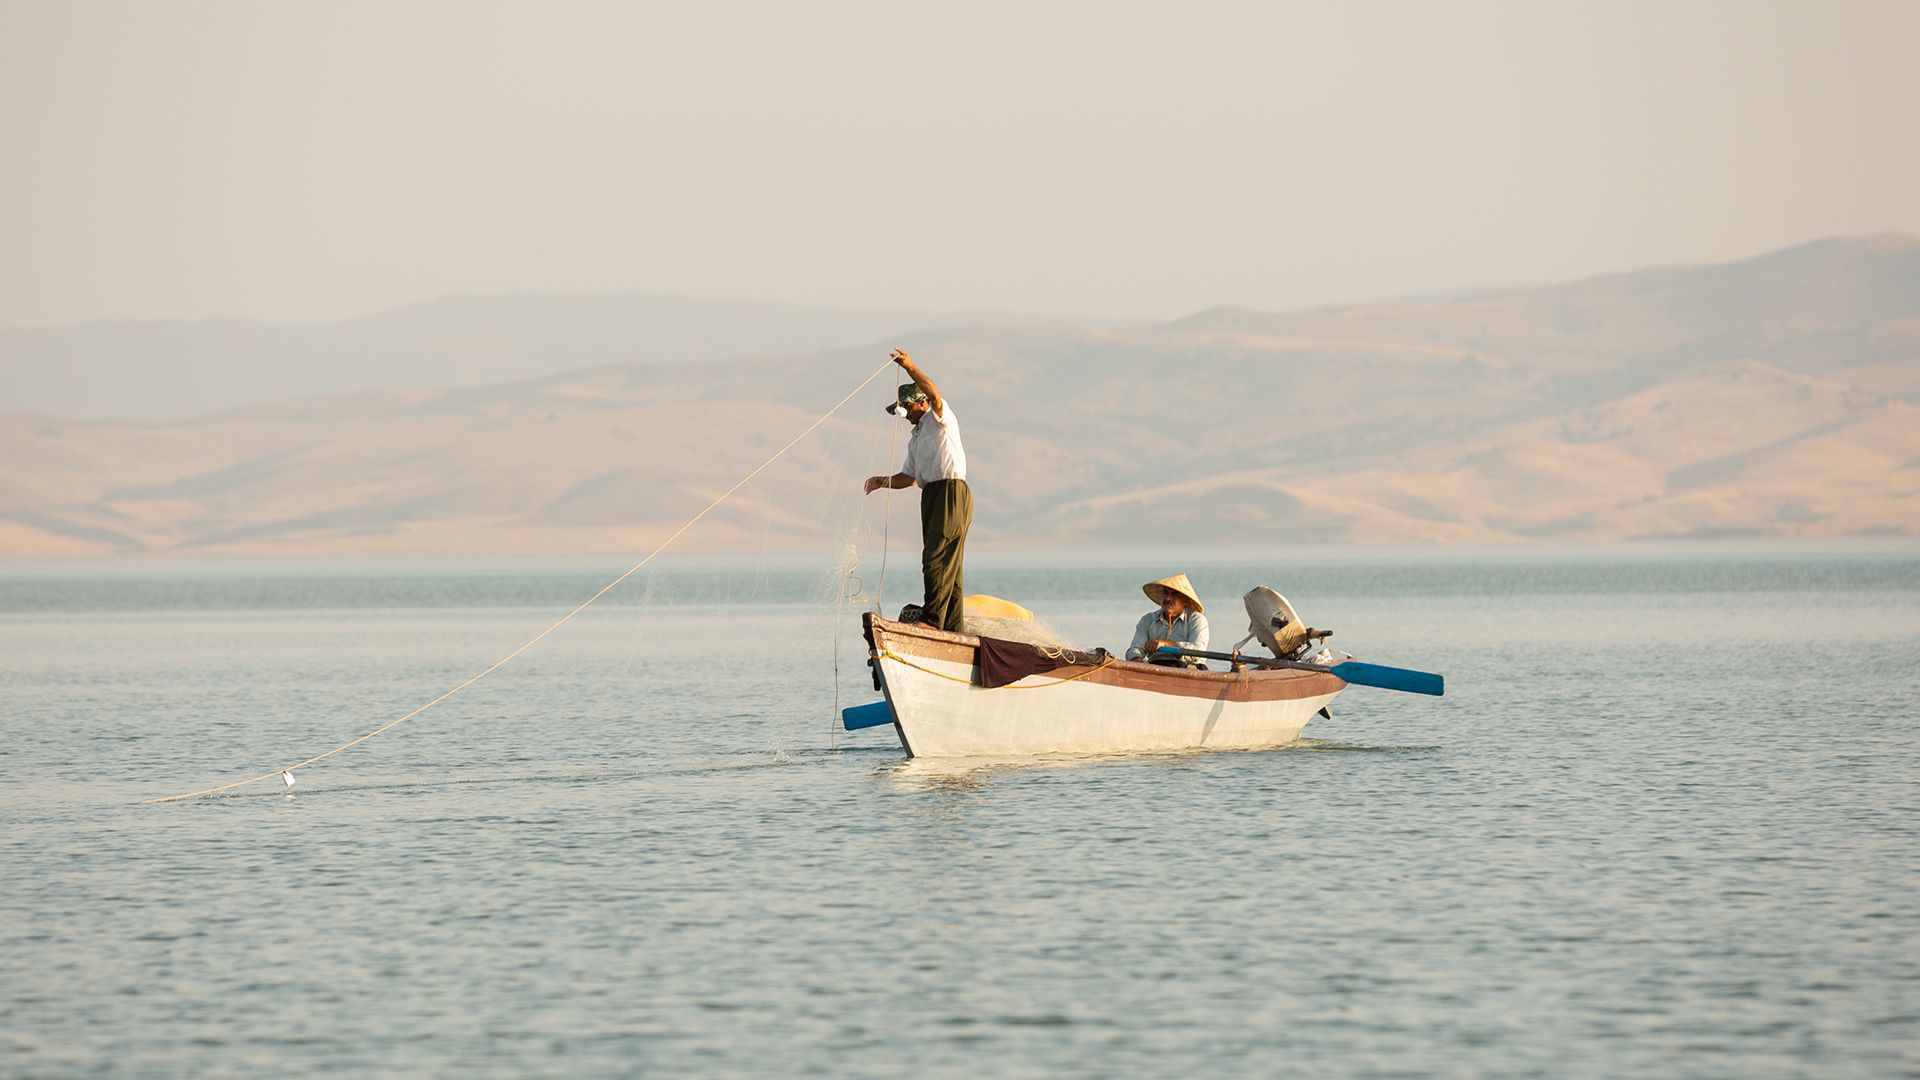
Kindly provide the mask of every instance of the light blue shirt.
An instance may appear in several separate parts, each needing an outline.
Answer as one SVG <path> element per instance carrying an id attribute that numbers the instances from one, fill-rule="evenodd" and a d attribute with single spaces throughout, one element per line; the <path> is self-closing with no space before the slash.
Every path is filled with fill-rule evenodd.
<path id="1" fill-rule="evenodd" d="M 1153 638 L 1163 638 L 1173 641 L 1183 649 L 1205 650 L 1209 639 L 1208 624 L 1203 615 L 1190 609 L 1169 624 L 1157 608 L 1140 618 L 1131 645 L 1126 654 L 1128 660 L 1146 659 L 1145 644 Z M 1204 662 L 1187 658 L 1186 663 L 1204 667 Z"/>

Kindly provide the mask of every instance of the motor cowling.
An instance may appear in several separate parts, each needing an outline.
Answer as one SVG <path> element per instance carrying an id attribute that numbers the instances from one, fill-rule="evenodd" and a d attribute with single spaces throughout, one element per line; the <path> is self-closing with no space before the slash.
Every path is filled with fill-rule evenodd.
<path id="1" fill-rule="evenodd" d="M 1329 636 L 1330 632 L 1312 629 L 1302 622 L 1294 608 L 1286 598 L 1271 588 L 1259 586 L 1246 593 L 1243 600 L 1250 622 L 1250 633 L 1264 644 L 1277 659 L 1296 660 L 1311 650 L 1316 642 Z"/>

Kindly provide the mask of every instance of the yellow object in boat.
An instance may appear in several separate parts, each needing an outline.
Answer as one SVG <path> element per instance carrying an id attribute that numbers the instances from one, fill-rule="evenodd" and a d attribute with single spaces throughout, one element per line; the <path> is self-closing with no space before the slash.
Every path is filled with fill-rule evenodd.
<path id="1" fill-rule="evenodd" d="M 1033 621 L 1033 613 L 1024 607 L 1003 599 L 985 594 L 974 594 L 963 597 L 963 613 L 966 617 L 1007 619 L 1028 622 Z"/>

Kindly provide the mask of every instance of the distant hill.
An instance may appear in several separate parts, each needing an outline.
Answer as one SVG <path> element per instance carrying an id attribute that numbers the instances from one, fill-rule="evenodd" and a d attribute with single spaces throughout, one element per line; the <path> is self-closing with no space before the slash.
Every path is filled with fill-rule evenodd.
<path id="1" fill-rule="evenodd" d="M 369 391 L 476 386 L 614 363 L 682 363 L 731 357 L 785 355 L 894 338 L 931 328 L 1024 318 L 998 313 L 810 308 L 755 301 L 703 299 L 625 293 L 590 296 L 523 294 L 449 297 L 332 324 L 279 325 L 237 320 L 185 322 L 110 322 L 58 328 L 0 329 L 0 408 L 99 419 L 172 420 L 295 397 Z"/>
<path id="2" fill-rule="evenodd" d="M 1220 309 L 1159 326 L 978 325 L 915 333 L 906 343 L 941 383 L 962 420 L 978 502 L 974 547 L 1476 542 L 1699 537 L 1920 537 L 1920 240 L 1886 236 L 1822 241 L 1731 265 L 1652 270 L 1541 288 L 1281 313 Z M 886 351 L 878 344 L 715 364 L 622 363 L 488 386 L 306 398 L 164 424 L 82 421 L 16 413 L 0 417 L 0 554 L 27 556 L 150 552 L 256 554 L 641 551 L 663 537 L 870 373 Z M 816 542 L 874 504 L 856 494 L 857 477 L 894 467 L 899 433 L 879 411 L 891 373 L 701 527 L 702 550 L 757 550 Z"/>

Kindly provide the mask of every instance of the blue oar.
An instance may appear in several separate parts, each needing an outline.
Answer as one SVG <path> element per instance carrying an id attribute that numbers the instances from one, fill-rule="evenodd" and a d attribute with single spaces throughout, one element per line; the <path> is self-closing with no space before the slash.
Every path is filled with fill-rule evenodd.
<path id="1" fill-rule="evenodd" d="M 1230 661 L 1267 667 L 1281 667 L 1330 673 L 1351 684 L 1436 696 L 1444 695 L 1444 678 L 1437 674 L 1354 661 L 1347 661 L 1330 667 L 1280 659 L 1240 656 L 1224 653 L 1180 649 L 1176 646 L 1164 645 L 1158 649 L 1161 654 Z"/>
<path id="2" fill-rule="evenodd" d="M 894 718 L 889 704 L 885 700 L 864 705 L 846 708 L 842 710 L 843 725 L 846 730 L 853 731 L 893 723 Z"/>

